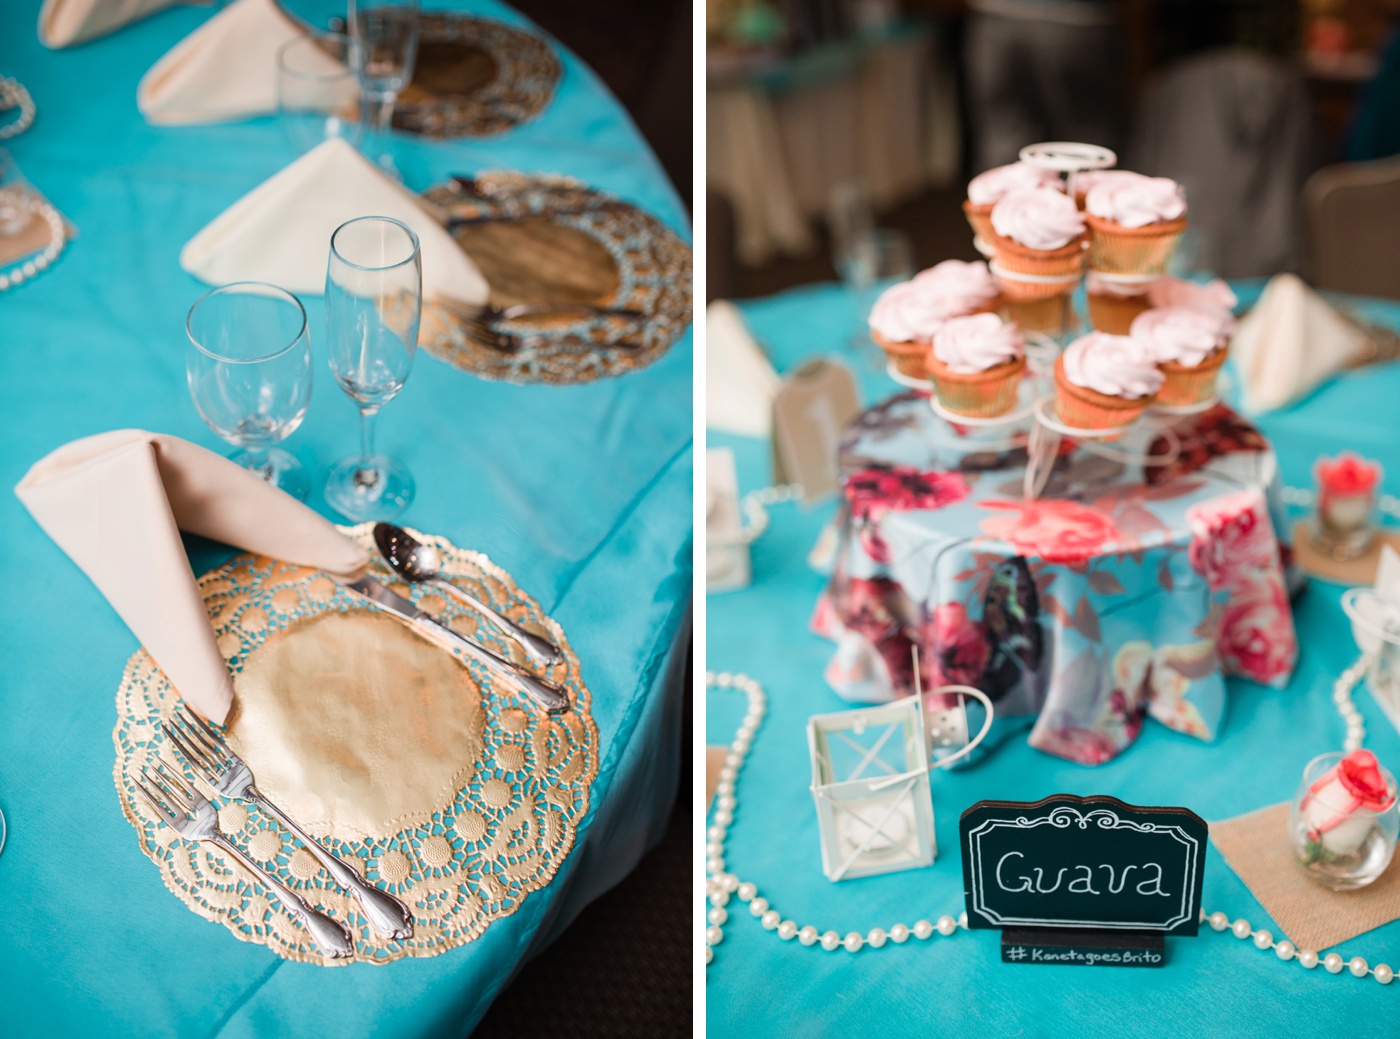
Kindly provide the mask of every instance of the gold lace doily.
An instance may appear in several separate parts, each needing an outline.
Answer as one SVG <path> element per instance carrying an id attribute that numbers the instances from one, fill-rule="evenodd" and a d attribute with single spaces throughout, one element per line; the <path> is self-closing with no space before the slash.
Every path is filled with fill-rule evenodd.
<path id="1" fill-rule="evenodd" d="M 498 135 L 536 116 L 550 103 L 562 74 L 562 64 L 543 39 L 531 33 L 486 19 L 454 14 L 424 12 L 420 14 L 420 37 L 414 77 L 398 98 L 393 119 L 396 128 L 434 138 Z"/>
<path id="2" fill-rule="evenodd" d="M 253 768 L 261 790 L 363 875 L 407 904 L 414 917 L 414 937 L 400 942 L 376 937 L 355 903 L 292 836 L 253 805 L 216 796 L 200 782 L 195 785 L 217 806 L 221 827 L 232 840 L 310 902 L 350 928 L 357 944 L 354 958 L 328 961 L 316 950 L 308 935 L 251 874 L 208 842 L 186 842 L 164 825 L 135 793 L 132 778 L 156 754 L 194 781 L 193 773 L 158 728 L 181 700 L 143 648 L 128 662 L 117 696 L 115 781 L 123 812 L 170 890 L 199 915 L 222 924 L 241 940 L 265 945 L 284 958 L 327 965 L 431 956 L 471 941 L 549 883 L 572 848 L 599 761 L 599 737 L 578 662 L 559 627 L 489 558 L 434 537 L 416 535 L 439 551 L 445 576 L 511 619 L 550 634 L 565 656 L 546 676 L 568 690 L 573 707 L 563 715 L 546 716 L 481 665 L 455 657 L 353 596 L 323 573 L 259 556 L 241 555 L 199 579 L 220 649 L 234 676 L 236 703 L 226 724 L 228 740 Z M 423 609 L 519 660 L 519 651 L 452 598 L 425 586 L 403 587 L 375 560 L 373 574 Z M 345 531 L 372 551 L 369 523 Z M 323 662 L 349 658 L 340 673 Z M 359 728 L 355 741 L 336 738 Z"/>
<path id="3" fill-rule="evenodd" d="M 504 352 L 482 343 L 464 323 L 442 308 L 425 301 L 420 342 L 432 355 L 480 377 L 516 382 L 579 383 L 627 373 L 651 365 L 673 345 L 690 325 L 692 304 L 692 250 L 682 239 L 649 213 L 565 176 L 490 171 L 427 189 L 423 197 L 448 220 L 495 216 L 510 218 L 469 223 L 453 228 L 454 235 L 482 270 L 497 306 L 525 303 L 581 304 L 638 310 L 648 315 L 642 320 L 554 315 L 515 319 L 501 326 L 518 340 L 519 349 Z"/>

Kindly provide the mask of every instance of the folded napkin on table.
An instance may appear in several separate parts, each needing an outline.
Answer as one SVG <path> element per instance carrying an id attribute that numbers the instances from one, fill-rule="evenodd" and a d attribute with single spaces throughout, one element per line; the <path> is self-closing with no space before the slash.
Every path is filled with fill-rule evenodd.
<path id="1" fill-rule="evenodd" d="M 81 43 L 109 33 L 129 23 L 183 1 L 179 0 L 45 0 L 39 14 L 38 37 L 45 46 L 57 49 Z"/>
<path id="2" fill-rule="evenodd" d="M 1246 411 L 1257 412 L 1281 407 L 1300 397 L 1362 353 L 1366 338 L 1363 332 L 1340 315 L 1294 274 L 1282 274 L 1272 277 L 1254 308 L 1239 323 L 1232 339 L 1231 352 L 1243 382 L 1243 405 Z"/>
<path id="3" fill-rule="evenodd" d="M 222 723 L 232 702 L 233 687 L 178 532 L 182 530 L 285 561 L 348 577 L 364 569 L 368 553 L 318 514 L 229 460 L 179 438 L 137 430 L 120 430 L 72 441 L 34 464 L 14 490 L 36 521 L 92 580 L 151 654 L 183 698 L 208 719 Z"/>
<path id="4" fill-rule="evenodd" d="M 706 423 L 708 428 L 750 437 L 765 437 L 770 435 L 773 403 L 782 381 L 748 330 L 737 307 L 727 300 L 716 300 L 707 307 L 706 344 L 707 384 Z"/>
<path id="5" fill-rule="evenodd" d="M 450 299 L 470 305 L 485 304 L 490 290 L 478 268 L 412 192 L 383 173 L 342 139 L 330 139 L 301 157 L 228 208 L 187 243 L 179 256 L 182 268 L 213 286 L 244 280 L 269 282 L 298 294 L 323 295 L 330 240 L 337 226 L 350 219 L 371 214 L 401 220 L 417 233 L 422 251 L 423 299 Z"/>
<path id="6" fill-rule="evenodd" d="M 150 123 L 161 125 L 192 124 L 228 121 L 277 111 L 277 52 L 284 44 L 310 30 L 292 18 L 273 0 L 235 0 L 166 53 L 141 79 L 137 93 L 138 108 Z M 344 70 L 344 66 L 326 54 L 323 73 L 331 76 Z"/>

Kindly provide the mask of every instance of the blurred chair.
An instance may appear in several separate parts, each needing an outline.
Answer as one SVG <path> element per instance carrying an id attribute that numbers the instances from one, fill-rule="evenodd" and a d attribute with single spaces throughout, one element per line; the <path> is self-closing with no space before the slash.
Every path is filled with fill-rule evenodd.
<path id="1" fill-rule="evenodd" d="M 1319 170 L 1307 180 L 1303 193 L 1307 232 L 1309 281 L 1317 288 L 1400 300 L 1400 156 L 1375 161 L 1337 164 Z"/>
<path id="2" fill-rule="evenodd" d="M 1191 57 L 1166 70 L 1147 87 L 1138 114 L 1133 140 L 1122 166 L 1145 174 L 1171 177 L 1185 186 L 1190 225 L 1178 249 L 1180 268 L 1212 272 L 1227 279 L 1299 271 L 1302 261 L 1300 198 L 1302 186 L 1314 163 L 1315 140 L 1307 91 L 1297 71 L 1283 62 L 1244 49 L 1226 49 Z"/>
<path id="3" fill-rule="evenodd" d="M 713 190 L 706 191 L 706 304 L 715 299 L 733 298 L 737 294 L 738 266 L 734 207 L 725 195 Z"/>

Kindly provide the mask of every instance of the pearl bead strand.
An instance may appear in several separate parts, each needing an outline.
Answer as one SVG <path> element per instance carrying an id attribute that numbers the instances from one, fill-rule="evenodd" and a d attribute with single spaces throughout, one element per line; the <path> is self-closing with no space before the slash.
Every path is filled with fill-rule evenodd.
<path id="1" fill-rule="evenodd" d="M 1296 961 L 1303 969 L 1312 970 L 1321 965 L 1329 974 L 1340 974 L 1345 970 L 1358 979 L 1372 976 L 1379 984 L 1389 986 L 1396 976 L 1392 968 L 1382 963 L 1371 967 L 1363 957 L 1358 956 L 1347 959 L 1334 950 L 1323 957 L 1313 950 L 1299 950 L 1289 940 L 1275 941 L 1271 932 L 1265 929 L 1256 930 L 1243 918 L 1232 921 L 1226 913 L 1218 911 L 1207 914 L 1203 909 L 1200 919 L 1216 932 L 1228 932 L 1241 941 L 1248 939 L 1261 951 L 1273 951 L 1283 962 Z"/>
<path id="2" fill-rule="evenodd" d="M 713 962 L 714 948 L 724 940 L 723 926 L 730 917 L 729 904 L 732 896 L 747 904 L 749 912 L 765 930 L 775 932 L 782 941 L 796 940 L 803 947 L 818 946 L 828 953 L 843 949 L 853 954 L 864 948 L 881 949 L 888 943 L 903 945 L 912 936 L 922 941 L 930 939 L 935 933 L 948 938 L 967 926 L 966 914 L 940 916 L 935 923 L 923 918 L 911 925 L 896 922 L 887 930 L 878 926 L 863 934 L 854 930 L 843 936 L 833 930 L 822 932 L 813 925 L 802 926 L 778 913 L 751 882 L 741 881 L 734 873 L 725 871 L 724 844 L 737 807 L 735 783 L 766 709 L 766 695 L 757 681 L 743 674 L 706 672 L 706 688 L 736 688 L 747 695 L 749 707 L 724 760 L 715 791 L 715 811 L 706 834 L 706 893 L 710 907 L 706 914 L 706 964 Z"/>
<path id="3" fill-rule="evenodd" d="M 1339 676 L 1334 685 L 1332 698 L 1346 726 L 1346 735 L 1343 749 L 1348 752 L 1359 749 L 1363 745 L 1366 733 L 1364 721 L 1352 698 L 1352 690 L 1368 670 L 1372 662 L 1372 654 L 1363 652 L 1359 658 Z"/>
<path id="4" fill-rule="evenodd" d="M 47 269 L 58 257 L 65 245 L 67 237 L 62 218 L 55 207 L 39 197 L 25 195 L 18 204 L 38 215 L 48 224 L 51 239 L 40 253 L 0 274 L 0 291 L 5 291 L 19 285 Z"/>
<path id="5" fill-rule="evenodd" d="M 36 109 L 29 91 L 14 78 L 0 76 L 0 112 L 18 107 L 19 111 L 18 118 L 0 127 L 0 141 L 19 135 L 31 125 L 35 117 Z"/>

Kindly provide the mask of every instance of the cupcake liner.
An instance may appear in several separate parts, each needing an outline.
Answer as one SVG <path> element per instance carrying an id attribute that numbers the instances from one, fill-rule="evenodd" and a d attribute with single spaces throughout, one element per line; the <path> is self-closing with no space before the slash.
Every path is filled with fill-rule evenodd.
<path id="1" fill-rule="evenodd" d="M 1117 335 L 1128 335 L 1133 319 L 1152 306 L 1145 290 L 1140 296 L 1118 296 L 1110 294 L 1087 293 L 1090 323 L 1096 331 Z"/>
<path id="2" fill-rule="evenodd" d="M 1175 362 L 1166 362 L 1158 365 L 1164 376 L 1164 381 L 1155 398 L 1156 403 L 1176 407 L 1184 407 L 1202 403 L 1213 395 L 1218 374 L 1227 357 L 1228 349 L 1221 346 L 1207 356 L 1199 365 L 1191 367 Z"/>
<path id="3" fill-rule="evenodd" d="M 1013 322 L 1024 331 L 1058 335 L 1063 333 L 1075 324 L 1075 316 L 1070 302 L 1073 292 L 1062 292 L 1055 295 L 1029 299 L 1015 299 L 1003 297 L 999 310 L 1005 320 Z"/>
<path id="4" fill-rule="evenodd" d="M 1133 400 L 1104 394 L 1072 383 L 1064 374 L 1063 354 L 1055 363 L 1056 407 L 1059 420 L 1067 426 L 1078 429 L 1097 430 L 1126 426 L 1136 419 L 1155 398 L 1147 397 Z"/>
<path id="5" fill-rule="evenodd" d="M 1020 300 L 1036 299 L 1062 295 L 1073 290 L 1082 274 L 1084 261 L 1084 237 L 1053 250 L 1035 250 L 993 232 L 988 240 L 994 251 L 994 273 L 1005 297 Z M 1029 275 L 1026 279 L 1017 278 L 1018 274 Z"/>
<path id="6" fill-rule="evenodd" d="M 873 340 L 887 354 L 897 371 L 908 377 L 921 380 L 926 380 L 925 359 L 932 345 L 927 341 L 896 342 L 885 338 L 872 330 L 871 335 Z"/>
<path id="7" fill-rule="evenodd" d="M 1177 242 L 1187 225 L 1186 218 L 1135 228 L 1128 228 L 1086 212 L 1085 217 L 1090 229 L 1089 261 L 1093 268 L 1110 273 L 1131 274 L 1161 274 L 1165 272 Z"/>
<path id="8" fill-rule="evenodd" d="M 971 373 L 954 372 L 930 353 L 927 359 L 927 372 L 933 379 L 936 395 L 940 405 L 949 412 L 972 418 L 990 418 L 1005 414 L 1013 408 L 1017 401 L 1020 381 L 1026 367 L 1026 358 L 1020 357 L 981 372 Z"/>
<path id="9" fill-rule="evenodd" d="M 993 231 L 991 223 L 991 217 L 992 205 L 977 205 L 968 200 L 963 201 L 963 210 L 975 237 L 990 242 Z"/>

